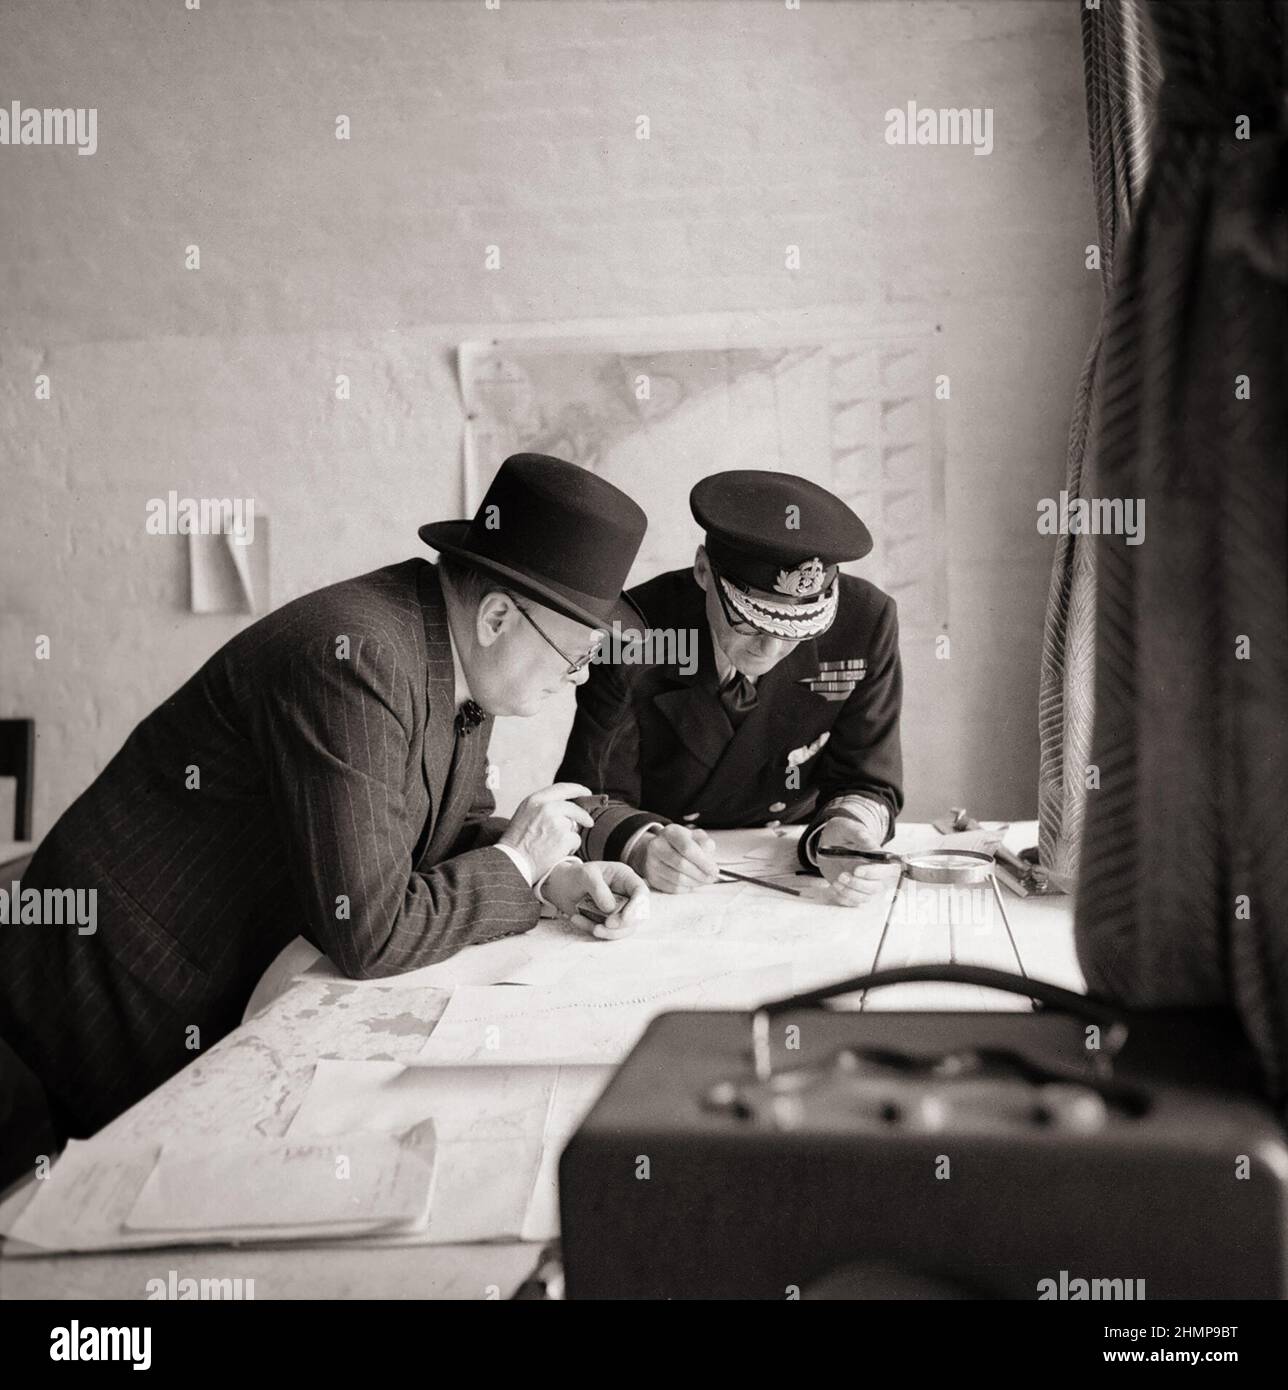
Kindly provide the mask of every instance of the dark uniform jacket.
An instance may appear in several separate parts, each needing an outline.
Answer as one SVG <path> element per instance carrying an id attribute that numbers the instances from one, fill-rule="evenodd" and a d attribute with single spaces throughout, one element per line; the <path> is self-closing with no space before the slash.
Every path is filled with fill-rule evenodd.
<path id="1" fill-rule="evenodd" d="M 617 858 L 634 832 L 650 821 L 675 821 L 712 829 L 813 821 L 816 809 L 836 795 L 859 794 L 886 803 L 892 828 L 902 803 L 899 721 L 902 691 L 895 601 L 866 580 L 842 574 L 837 616 L 827 633 L 802 643 L 757 682 L 758 702 L 736 732 L 718 698 L 719 682 L 703 593 L 689 568 L 665 573 L 629 593 L 651 629 L 695 629 L 699 638 L 697 670 L 685 676 L 679 664 L 595 663 L 590 679 L 578 690 L 576 716 L 557 779 L 579 782 L 608 797 L 607 804 L 592 809 L 597 825 L 584 836 L 587 858 Z"/>
<path id="2" fill-rule="evenodd" d="M 59 1131 L 75 1137 L 92 1132 L 193 1059 L 188 1030 L 196 1026 L 202 1050 L 235 1027 L 259 976 L 284 944 L 302 933 L 351 977 L 383 977 L 439 960 L 466 946 L 531 928 L 541 909 L 524 877 L 495 842 L 503 828 L 485 781 L 490 719 L 468 733 L 455 733 L 454 673 L 442 594 L 434 565 L 413 559 L 306 595 L 253 624 L 220 649 L 179 691 L 141 722 L 99 777 L 58 821 L 35 855 L 22 886 L 97 890 L 97 932 L 80 936 L 74 926 L 8 926 L 0 930 L 0 1033 L 44 1084 Z M 196 767 L 200 789 L 184 785 Z"/>

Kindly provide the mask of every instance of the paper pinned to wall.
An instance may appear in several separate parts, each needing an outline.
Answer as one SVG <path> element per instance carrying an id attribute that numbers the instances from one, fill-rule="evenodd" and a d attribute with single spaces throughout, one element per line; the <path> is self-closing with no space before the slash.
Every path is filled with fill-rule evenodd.
<path id="1" fill-rule="evenodd" d="M 862 562 L 861 573 L 897 598 L 902 632 L 940 633 L 948 624 L 943 445 L 931 391 L 938 343 L 932 322 L 912 316 L 812 337 L 797 331 L 743 330 L 736 341 L 701 340 L 692 333 L 619 331 L 596 337 L 563 337 L 557 333 L 462 343 L 457 362 L 465 412 L 466 512 L 474 511 L 501 460 L 519 450 L 551 453 L 593 470 L 648 504 L 651 520 L 631 583 L 692 560 L 697 531 L 687 525 L 689 490 L 702 477 L 719 469 L 757 467 L 797 474 L 829 488 L 854 508 L 873 532 L 874 552 Z"/>
<path id="2" fill-rule="evenodd" d="M 875 547 L 865 559 L 842 567 L 875 583 L 897 601 L 903 642 L 942 636 L 949 623 L 942 408 L 932 397 L 943 339 L 924 307 L 907 304 L 834 331 L 773 327 L 766 318 L 703 332 L 685 325 L 642 330 L 624 324 L 594 336 L 561 334 L 559 325 L 535 326 L 525 336 L 463 342 L 457 355 L 465 413 L 463 515 L 473 514 L 502 459 L 520 450 L 554 454 L 597 473 L 645 505 L 650 523 L 627 586 L 692 563 L 701 533 L 692 521 L 687 498 L 695 482 L 716 471 L 753 467 L 799 475 L 834 492 L 867 522 Z M 501 811 L 511 810 L 522 793 L 551 782 L 562 757 L 573 713 L 571 691 L 550 699 L 539 721 L 500 721 L 491 741 L 491 759 L 503 769 Z"/>
<path id="3" fill-rule="evenodd" d="M 190 608 L 193 613 L 264 613 L 270 610 L 269 526 L 267 517 L 256 515 L 253 537 L 248 541 L 228 531 L 210 534 L 189 533 Z"/>

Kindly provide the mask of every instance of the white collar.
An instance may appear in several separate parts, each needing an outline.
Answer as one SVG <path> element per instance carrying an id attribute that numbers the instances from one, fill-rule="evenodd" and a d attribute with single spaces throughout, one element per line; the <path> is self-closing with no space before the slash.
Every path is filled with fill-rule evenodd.
<path id="1" fill-rule="evenodd" d="M 454 679 L 454 708 L 459 711 L 464 704 L 471 696 L 467 681 L 459 657 L 454 637 L 452 633 L 450 621 L 447 622 L 449 645 L 452 659 Z"/>

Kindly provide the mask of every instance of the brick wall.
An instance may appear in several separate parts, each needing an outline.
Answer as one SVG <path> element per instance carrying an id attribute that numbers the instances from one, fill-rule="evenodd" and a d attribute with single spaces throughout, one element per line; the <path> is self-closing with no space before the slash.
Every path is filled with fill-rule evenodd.
<path id="1" fill-rule="evenodd" d="M 1099 299 L 1082 250 L 1095 236 L 1086 157 L 1077 8 L 1068 2 L 868 3 L 852 0 L 580 0 L 424 0 L 419 3 L 301 0 L 145 0 L 63 4 L 10 0 L 0 11 L 0 103 L 98 108 L 98 152 L 0 146 L 0 712 L 39 720 L 37 831 L 43 833 L 145 713 L 246 620 L 188 613 L 185 540 L 145 534 L 145 503 L 153 495 L 251 496 L 272 521 L 273 602 L 418 551 L 416 523 L 460 512 L 462 420 L 450 349 L 457 342 L 541 320 L 817 321 L 913 303 L 940 323 L 952 398 L 943 404 L 952 661 L 935 661 L 927 642 L 907 651 L 909 814 L 925 817 L 955 800 L 999 817 L 1035 814 L 1037 665 L 1051 541 L 1035 534 L 1035 501 L 1060 489 L 1070 404 Z M 994 108 L 994 150 L 888 147 L 883 113 L 908 102 Z M 517 729 L 498 736 L 504 806 L 529 787 Z M 502 269 L 484 270 L 486 245 L 502 247 Z M 352 400 L 335 400 L 334 377 L 351 377 Z M 784 269 L 786 244 L 801 246 L 801 269 Z M 51 638 L 50 660 L 33 659 L 37 634 Z M 184 269 L 188 245 L 200 246 L 201 270 Z M 335 139 L 337 115 L 350 117 L 351 140 Z M 36 400 L 33 380 L 44 373 L 52 398 Z M 650 140 L 636 139 L 637 116 L 649 116 Z M 653 519 L 689 531 L 687 515 Z"/>

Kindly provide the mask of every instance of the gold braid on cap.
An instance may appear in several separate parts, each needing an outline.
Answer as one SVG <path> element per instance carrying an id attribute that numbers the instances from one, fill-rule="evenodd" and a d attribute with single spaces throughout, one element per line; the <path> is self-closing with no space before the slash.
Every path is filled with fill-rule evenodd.
<path id="1" fill-rule="evenodd" d="M 820 635 L 830 627 L 836 615 L 839 595 L 839 583 L 836 578 L 817 604 L 775 603 L 752 597 L 732 584 L 721 575 L 718 579 L 731 606 L 739 616 L 770 635 L 797 641 Z M 804 607 L 808 616 L 801 616 Z"/>

